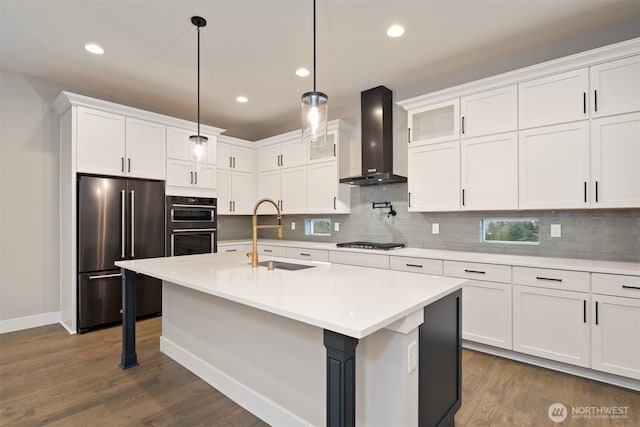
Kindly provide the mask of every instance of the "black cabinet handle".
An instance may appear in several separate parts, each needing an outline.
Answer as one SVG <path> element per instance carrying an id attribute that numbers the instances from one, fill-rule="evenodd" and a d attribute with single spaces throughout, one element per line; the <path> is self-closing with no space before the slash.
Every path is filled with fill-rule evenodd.
<path id="1" fill-rule="evenodd" d="M 190 184 L 193 184 L 193 171 L 191 171 L 190 174 Z"/>
<path id="2" fill-rule="evenodd" d="M 596 181 L 595 184 L 595 202 L 598 202 L 598 181 Z"/>
<path id="3" fill-rule="evenodd" d="M 198 177 L 197 172 L 196 170 L 194 173 L 194 184 L 196 184 L 197 186 L 198 181 Z"/>
<path id="4" fill-rule="evenodd" d="M 584 185 L 584 201 L 586 204 L 587 200 L 587 183 L 585 180 Z"/>
<path id="5" fill-rule="evenodd" d="M 537 281 L 538 280 L 551 281 L 558 282 L 562 282 L 563 280 L 564 279 L 552 278 L 544 277 L 540 276 L 536 276 Z"/>
<path id="6" fill-rule="evenodd" d="M 309 253 L 299 253 L 299 255 L 304 256 L 310 257 L 312 255 Z"/>
<path id="7" fill-rule="evenodd" d="M 334 142 L 333 147 L 333 156 L 336 157 L 336 145 Z"/>
<path id="8" fill-rule="evenodd" d="M 263 252 L 267 252 L 270 253 L 274 251 L 270 249 L 269 249 L 263 249 Z"/>
<path id="9" fill-rule="evenodd" d="M 465 118 L 466 117 L 462 116 L 461 125 L 462 134 L 466 133 L 465 132 Z"/>
<path id="10" fill-rule="evenodd" d="M 284 166 L 283 155 L 282 153 L 280 156 L 280 166 Z"/>
<path id="11" fill-rule="evenodd" d="M 335 210 L 337 209 L 336 204 L 337 206 L 337 197 L 334 196 L 333 199 L 333 209 Z"/>
<path id="12" fill-rule="evenodd" d="M 411 192 L 409 192 L 408 195 L 408 207 L 412 207 L 411 204 Z"/>
<path id="13" fill-rule="evenodd" d="M 465 269 L 464 271 L 468 273 L 485 274 L 487 273 L 485 271 L 475 270 Z"/>
<path id="14" fill-rule="evenodd" d="M 233 167 L 235 170 L 236 166 L 236 159 L 234 155 L 233 160 Z"/>
<path id="15" fill-rule="evenodd" d="M 583 113 L 585 114 L 587 113 L 586 98 L 586 92 L 583 92 Z"/>
<path id="16" fill-rule="evenodd" d="M 597 95 L 597 90 L 594 90 L 594 102 L 595 112 L 599 111 L 598 110 Z"/>
<path id="17" fill-rule="evenodd" d="M 595 324 L 598 325 L 599 323 L 599 316 L 598 303 L 596 300 L 595 307 Z"/>
<path id="18" fill-rule="evenodd" d="M 121 157 L 121 170 L 123 173 L 125 169 L 124 168 L 124 157 Z"/>
<path id="19" fill-rule="evenodd" d="M 640 290 L 640 287 L 627 285 L 622 285 L 622 288 L 625 289 L 629 289 Z"/>
<path id="20" fill-rule="evenodd" d="M 414 264 L 406 263 L 406 266 L 409 267 L 419 268 L 423 268 L 423 265 Z"/>
<path id="21" fill-rule="evenodd" d="M 230 155 L 229 160 L 229 168 L 232 168 L 232 158 Z"/>
<path id="22" fill-rule="evenodd" d="M 410 145 L 411 141 L 411 128 L 408 128 L 408 142 Z"/>
<path id="23" fill-rule="evenodd" d="M 587 301 L 585 300 L 583 300 L 583 323 L 585 323 L 587 322 L 586 315 L 586 307 Z"/>
<path id="24" fill-rule="evenodd" d="M 131 160 L 129 157 L 127 160 L 128 167 L 127 165 L 128 172 L 131 172 Z"/>
<path id="25" fill-rule="evenodd" d="M 462 206 L 465 206 L 465 189 L 462 189 Z"/>
<path id="26" fill-rule="evenodd" d="M 225 252 L 237 252 L 237 249 L 226 249 Z"/>

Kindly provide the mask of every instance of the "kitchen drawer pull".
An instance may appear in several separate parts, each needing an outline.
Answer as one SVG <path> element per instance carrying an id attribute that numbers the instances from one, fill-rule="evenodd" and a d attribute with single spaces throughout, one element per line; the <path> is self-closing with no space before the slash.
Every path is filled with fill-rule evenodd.
<path id="1" fill-rule="evenodd" d="M 407 268 L 408 267 L 423 268 L 423 265 L 416 264 L 406 263 Z"/>
<path id="2" fill-rule="evenodd" d="M 475 270 L 465 269 L 464 271 L 468 273 L 485 274 L 487 273 L 485 271 Z"/>
<path id="3" fill-rule="evenodd" d="M 263 252 L 267 252 L 270 253 L 274 251 L 270 249 L 269 249 L 263 249 Z"/>
<path id="4" fill-rule="evenodd" d="M 299 253 L 299 255 L 304 256 L 311 256 L 311 254 L 309 253 Z"/>
<path id="5" fill-rule="evenodd" d="M 231 252 L 237 252 L 237 249 L 227 249 L 224 251 L 228 253 Z"/>
<path id="6" fill-rule="evenodd" d="M 539 276 L 536 276 L 536 279 L 539 280 L 551 281 L 558 282 L 562 282 L 563 280 L 564 279 L 555 278 L 551 278 Z"/>
<path id="7" fill-rule="evenodd" d="M 622 285 L 622 288 L 625 289 L 629 289 L 640 290 L 640 287 L 636 286 L 624 285 Z"/>
<path id="8" fill-rule="evenodd" d="M 109 278 L 122 277 L 122 273 L 113 273 L 115 274 L 97 275 L 93 275 L 89 276 L 89 280 L 102 279 Z"/>

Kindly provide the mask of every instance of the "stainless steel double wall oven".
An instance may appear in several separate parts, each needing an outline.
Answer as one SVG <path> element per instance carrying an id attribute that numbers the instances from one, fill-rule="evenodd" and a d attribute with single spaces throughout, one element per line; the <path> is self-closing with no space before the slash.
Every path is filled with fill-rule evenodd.
<path id="1" fill-rule="evenodd" d="M 208 198 L 173 196 L 166 196 L 166 216 L 167 227 L 166 240 L 166 256 L 172 256 L 211 253 L 217 252 L 217 215 L 216 198 Z"/>

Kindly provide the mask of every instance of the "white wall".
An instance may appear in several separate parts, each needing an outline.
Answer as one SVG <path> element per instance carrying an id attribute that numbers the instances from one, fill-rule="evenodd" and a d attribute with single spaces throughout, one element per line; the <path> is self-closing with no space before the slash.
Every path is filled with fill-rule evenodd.
<path id="1" fill-rule="evenodd" d="M 42 81 L 30 80 L 21 74 L 0 69 L 0 321 L 4 320 L 59 311 L 59 256 L 58 252 L 59 192 L 58 174 L 59 168 L 58 130 L 59 122 L 57 114 L 51 110 L 50 105 L 53 99 L 51 91 Z"/>

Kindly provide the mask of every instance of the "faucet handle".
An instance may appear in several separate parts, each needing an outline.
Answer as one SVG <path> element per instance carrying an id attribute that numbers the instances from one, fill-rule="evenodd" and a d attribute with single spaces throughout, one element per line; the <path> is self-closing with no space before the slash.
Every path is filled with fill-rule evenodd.
<path id="1" fill-rule="evenodd" d="M 250 258 L 253 256 L 253 252 L 250 252 L 246 253 L 246 256 Z"/>

